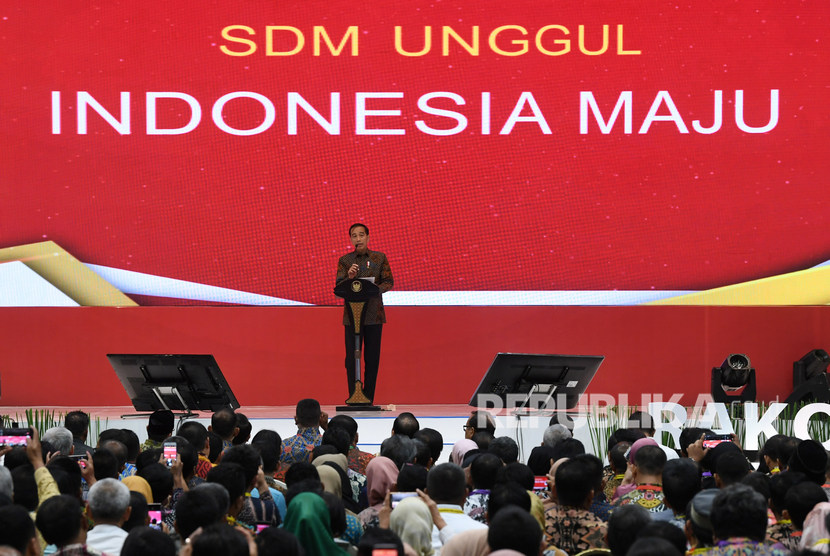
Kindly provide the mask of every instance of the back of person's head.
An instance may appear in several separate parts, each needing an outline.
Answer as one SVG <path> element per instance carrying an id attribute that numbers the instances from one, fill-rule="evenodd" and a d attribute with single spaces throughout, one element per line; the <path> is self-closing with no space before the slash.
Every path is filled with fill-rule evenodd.
<path id="1" fill-rule="evenodd" d="M 433 467 L 429 472 L 427 482 L 428 495 L 437 503 L 452 504 L 463 504 L 466 494 L 466 479 L 464 471 L 460 466 L 452 463 L 444 463 Z"/>
<path id="2" fill-rule="evenodd" d="M 586 453 L 585 448 L 583 443 L 577 439 L 573 438 L 568 438 L 560 441 L 552 448 L 552 459 L 555 461 L 562 458 L 571 458 Z"/>
<path id="3" fill-rule="evenodd" d="M 639 411 L 635 411 L 629 416 L 626 428 L 642 431 L 647 436 L 653 436 L 655 431 L 653 419 L 647 412 Z"/>
<path id="4" fill-rule="evenodd" d="M 572 433 L 566 426 L 557 423 L 547 427 L 543 434 L 543 444 L 548 447 L 552 448 L 554 446 L 560 441 L 572 437 Z"/>
<path id="5" fill-rule="evenodd" d="M 555 472 L 555 479 L 556 495 L 560 505 L 581 508 L 585 508 L 595 487 L 596 478 L 592 469 L 588 466 L 572 457 L 561 464 Z"/>
<path id="6" fill-rule="evenodd" d="M 238 431 L 231 442 L 235 445 L 240 445 L 246 443 L 250 438 L 252 430 L 252 425 L 247 416 L 240 412 L 236 412 L 237 423 L 236 424 Z"/>
<path id="7" fill-rule="evenodd" d="M 443 449 L 443 436 L 437 430 L 430 428 L 422 428 L 415 434 L 414 438 L 426 443 L 429 448 L 433 464 L 437 463 Z"/>
<path id="8" fill-rule="evenodd" d="M 230 440 L 234 435 L 235 430 L 237 426 L 237 417 L 235 411 L 231 408 L 227 407 L 223 407 L 214 412 L 211 418 L 211 430 L 217 434 L 222 440 Z"/>
<path id="9" fill-rule="evenodd" d="M 740 482 L 749 486 L 762 495 L 768 501 L 771 497 L 772 493 L 770 477 L 765 474 L 758 471 L 754 471 L 746 475 Z"/>
<path id="10" fill-rule="evenodd" d="M 107 478 L 117 479 L 120 474 L 120 466 L 116 455 L 108 449 L 97 448 L 92 455 L 92 461 L 96 480 Z"/>
<path id="11" fill-rule="evenodd" d="M 292 464 L 285 474 L 285 483 L 289 488 L 294 484 L 306 480 L 311 479 L 319 481 L 320 479 L 319 474 L 316 468 L 312 463 L 306 462 L 299 462 Z"/>
<path id="12" fill-rule="evenodd" d="M 350 439 L 353 442 L 358 432 L 358 425 L 356 421 L 353 417 L 343 414 L 337 414 L 329 420 L 328 427 L 338 427 L 344 429 L 349 433 Z"/>
<path id="13" fill-rule="evenodd" d="M 481 431 L 485 431 L 494 436 L 495 434 L 496 426 L 495 421 L 489 412 L 480 410 L 472 411 L 465 426 L 473 429 L 477 432 Z"/>
<path id="14" fill-rule="evenodd" d="M 612 513 L 608 521 L 607 530 L 607 542 L 613 556 L 625 556 L 630 548 L 634 543 L 640 530 L 652 521 L 648 511 L 638 504 L 628 504 L 616 508 Z"/>
<path id="15" fill-rule="evenodd" d="M 717 540 L 725 540 L 737 537 L 747 537 L 752 540 L 761 542 L 766 538 L 767 516 L 766 502 L 761 495 L 748 486 L 741 484 L 736 484 L 723 489 L 714 499 L 711 515 L 713 530 L 713 537 Z"/>
<path id="16" fill-rule="evenodd" d="M 687 523 L 690 527 L 691 533 L 697 541 L 697 548 L 712 546 L 714 544 L 712 522 L 711 514 L 715 497 L 720 493 L 720 489 L 712 488 L 703 490 L 696 494 L 688 505 L 686 513 L 687 517 Z"/>
<path id="17" fill-rule="evenodd" d="M 204 528 L 201 533 L 191 539 L 192 556 L 248 556 L 250 552 L 247 540 L 243 533 L 232 527 L 226 524 L 216 524 Z"/>
<path id="18" fill-rule="evenodd" d="M 335 453 L 339 453 L 348 456 L 351 445 L 352 438 L 346 430 L 338 426 L 333 427 L 329 425 L 322 436 L 321 445 L 330 445 L 337 449 Z"/>
<path id="19" fill-rule="evenodd" d="M 603 462 L 598 457 L 591 454 L 583 454 L 570 458 L 589 469 L 588 470 L 593 481 L 592 486 L 596 494 L 602 490 L 603 486 Z"/>
<path id="20" fill-rule="evenodd" d="M 640 474 L 661 476 L 665 465 L 667 461 L 667 457 L 664 451 L 657 446 L 642 446 L 636 453 L 634 462 L 637 468 L 637 472 Z"/>
<path id="21" fill-rule="evenodd" d="M 319 494 L 325 502 L 329 513 L 329 521 L 333 538 L 341 537 L 345 533 L 347 526 L 345 507 L 341 498 L 329 492 L 323 492 Z"/>
<path id="22" fill-rule="evenodd" d="M 32 546 L 33 541 L 37 546 L 37 543 L 34 523 L 29 515 L 29 511 L 17 504 L 0 507 L 0 522 L 3 526 L 0 529 L 0 546 L 8 546 L 13 548 L 22 554 L 26 554 L 28 546 Z M 40 553 L 40 546 L 36 552 Z"/>
<path id="23" fill-rule="evenodd" d="M 470 467 L 470 472 L 474 488 L 477 489 L 489 490 L 494 486 L 499 470 L 503 467 L 503 463 L 499 457 L 494 454 L 488 453 L 484 453 L 475 459 Z"/>
<path id="24" fill-rule="evenodd" d="M 278 447 L 270 441 L 264 440 L 254 440 L 250 443 L 258 452 L 262 462 L 263 471 L 266 475 L 274 473 L 279 467 L 279 456 L 280 452 Z"/>
<path id="25" fill-rule="evenodd" d="M 484 430 L 482 431 L 478 431 L 474 433 L 471 439 L 477 446 L 480 451 L 485 451 L 489 450 L 490 443 L 495 439 L 494 435 L 488 431 Z"/>
<path id="26" fill-rule="evenodd" d="M 771 493 L 769 499 L 770 509 L 779 517 L 786 507 L 785 500 L 787 492 L 794 486 L 806 480 L 806 477 L 801 473 L 787 471 L 774 474 L 770 479 Z"/>
<path id="27" fill-rule="evenodd" d="M 39 498 L 37 484 L 35 477 L 34 470 L 31 464 L 15 467 L 11 473 L 13 484 L 14 499 L 15 504 L 21 505 L 30 511 L 35 511 L 38 505 Z"/>
<path id="28" fill-rule="evenodd" d="M 12 477 L 11 472 L 8 468 L 4 466 L 0 466 L 0 495 L 4 495 L 11 499 L 13 496 L 14 489 L 13 486 L 13 481 Z"/>
<path id="29" fill-rule="evenodd" d="M 365 531 L 357 547 L 358 556 L 372 556 L 375 549 L 381 546 L 386 547 L 393 546 L 399 556 L 404 556 L 404 550 L 403 543 L 399 536 L 393 531 L 389 529 L 377 527 L 368 527 Z"/>
<path id="30" fill-rule="evenodd" d="M 98 444 L 99 446 L 106 441 L 111 440 L 115 440 L 121 442 L 126 448 L 127 439 L 126 435 L 123 429 L 115 428 L 111 428 L 100 432 L 98 439 Z"/>
<path id="31" fill-rule="evenodd" d="M 258 556 L 304 556 L 304 551 L 295 535 L 283 528 L 273 527 L 268 527 L 259 533 L 256 538 L 256 543 L 258 550 Z"/>
<path id="32" fill-rule="evenodd" d="M 821 444 L 816 441 L 811 439 L 799 441 L 789 460 L 788 470 L 798 472 L 804 473 L 807 479 L 821 486 L 825 481 L 828 458 L 827 453 Z"/>
<path id="33" fill-rule="evenodd" d="M 326 455 L 335 455 L 339 453 L 336 447 L 332 445 L 328 444 L 321 444 L 314 447 L 312 451 L 311 456 L 312 462 L 319 457 Z"/>
<path id="34" fill-rule="evenodd" d="M 313 479 L 309 478 L 298 482 L 293 483 L 288 488 L 285 494 L 285 499 L 286 505 L 290 505 L 291 501 L 300 494 L 308 492 L 322 496 L 324 489 L 323 483 L 318 479 Z"/>
<path id="35" fill-rule="evenodd" d="M 687 505 L 701 489 L 701 479 L 699 471 L 695 463 L 689 459 L 683 458 L 666 461 L 662 475 L 662 484 L 665 501 L 677 515 L 684 513 Z"/>
<path id="36" fill-rule="evenodd" d="M 302 428 L 318 427 L 321 415 L 321 408 L 319 402 L 314 399 L 302 399 L 297 403 L 296 410 L 296 414 L 295 418 L 298 426 Z"/>
<path id="37" fill-rule="evenodd" d="M 724 454 L 716 460 L 714 471 L 721 487 L 724 487 L 741 482 L 751 470 L 750 465 L 741 451 L 733 451 Z"/>
<path id="38" fill-rule="evenodd" d="M 488 544 L 492 551 L 504 549 L 514 550 L 526 556 L 539 556 L 543 532 L 536 520 L 532 517 L 528 511 L 516 506 L 508 506 L 503 508 L 490 520 L 488 532 Z"/>
<path id="39" fill-rule="evenodd" d="M 224 462 L 224 461 L 210 470 L 207 475 L 206 481 L 210 483 L 217 483 L 223 486 L 227 490 L 229 497 L 230 505 L 233 506 L 234 502 L 244 495 L 246 491 L 247 484 L 245 480 L 245 472 L 242 466 L 236 463 Z"/>
<path id="40" fill-rule="evenodd" d="M 625 455 L 631 446 L 631 443 L 624 441 L 616 443 L 609 451 L 609 463 L 613 471 L 618 474 L 624 473 L 627 467 Z"/>
<path id="41" fill-rule="evenodd" d="M 395 435 L 402 435 L 413 438 L 420 428 L 420 425 L 416 417 L 411 412 L 403 412 L 394 420 L 392 430 Z"/>
<path id="42" fill-rule="evenodd" d="M 46 499 L 40 506 L 36 515 L 36 525 L 41 534 L 48 544 L 53 544 L 60 548 L 68 544 L 75 542 L 80 532 L 82 515 L 81 507 L 78 498 L 66 495 L 58 495 Z"/>
<path id="43" fill-rule="evenodd" d="M 159 530 L 146 526 L 133 528 L 125 538 L 120 552 L 121 556 L 144 556 L 148 555 L 159 556 L 176 556 L 177 552 L 175 543 L 169 535 Z"/>
<path id="44" fill-rule="evenodd" d="M 135 462 L 136 469 L 137 473 L 140 473 L 142 469 L 150 465 L 159 463 L 164 448 L 150 448 L 140 452 Z"/>
<path id="45" fill-rule="evenodd" d="M 99 446 L 96 450 L 96 452 L 103 450 L 111 453 L 115 456 L 119 471 L 124 468 L 127 461 L 128 451 L 126 444 L 116 439 L 111 438 L 101 441 L 99 439 Z"/>
<path id="46" fill-rule="evenodd" d="M 489 521 L 503 508 L 510 506 L 517 506 L 529 512 L 531 507 L 531 499 L 528 491 L 516 483 L 512 482 L 495 484 L 491 490 L 488 500 L 487 515 Z"/>
<path id="47" fill-rule="evenodd" d="M 526 465 L 518 462 L 514 462 L 503 466 L 498 470 L 497 475 L 496 482 L 515 482 L 522 486 L 525 490 L 531 491 L 534 487 L 535 477 L 533 471 Z"/>
<path id="48" fill-rule="evenodd" d="M 614 431 L 609 438 L 609 446 L 613 447 L 618 442 L 627 442 L 631 444 L 647 436 L 641 431 L 637 429 L 620 428 Z"/>
<path id="49" fill-rule="evenodd" d="M 149 438 L 159 441 L 172 434 L 174 427 L 175 419 L 173 413 L 169 410 L 160 409 L 154 411 L 150 416 L 148 420 L 147 431 Z"/>
<path id="50" fill-rule="evenodd" d="M 124 441 L 127 447 L 128 452 L 127 461 L 130 462 L 135 462 L 136 458 L 140 451 L 140 442 L 137 434 L 133 431 L 129 429 L 121 429 L 124 434 Z"/>
<path id="51" fill-rule="evenodd" d="M 203 489 L 193 489 L 183 493 L 178 499 L 176 506 L 175 526 L 181 538 L 188 538 L 196 529 L 220 522 L 223 518 L 226 512 L 213 494 Z"/>
<path id="52" fill-rule="evenodd" d="M 424 442 L 418 439 L 412 438 L 416 451 L 416 455 L 413 463 L 421 465 L 425 467 L 429 466 L 432 459 L 432 455 L 429 446 Z"/>
<path id="53" fill-rule="evenodd" d="M 252 439 L 252 442 L 263 443 L 269 443 L 276 447 L 278 451 L 281 449 L 282 440 L 280 436 L 276 431 L 269 429 L 262 429 L 256 433 Z"/>
<path id="54" fill-rule="evenodd" d="M 667 521 L 652 521 L 640 530 L 637 536 L 638 539 L 653 537 L 659 538 L 664 540 L 671 544 L 676 550 L 678 554 L 685 554 L 687 546 L 687 540 L 684 530 Z M 630 555 L 634 547 L 632 544 L 632 549 L 628 550 Z M 664 553 L 669 555 L 669 552 Z"/>
<path id="55" fill-rule="evenodd" d="M 90 420 L 89 415 L 81 411 L 71 411 L 65 415 L 64 425 L 73 435 L 74 439 L 85 439 L 88 432 L 89 424 Z"/>
<path id="56" fill-rule="evenodd" d="M 211 430 L 209 430 L 208 434 L 209 450 L 208 458 L 211 463 L 216 463 L 223 450 L 223 439 L 216 433 Z"/>
<path id="57" fill-rule="evenodd" d="M 20 466 L 25 465 L 31 465 L 25 447 L 21 446 L 17 446 L 7 453 L 4 457 L 4 466 L 11 471 Z"/>
<path id="58" fill-rule="evenodd" d="M 811 481 L 803 481 L 790 489 L 787 493 L 785 499 L 785 507 L 788 512 L 793 525 L 796 530 L 802 530 L 806 517 L 816 504 L 823 502 L 827 502 L 827 496 L 822 487 Z"/>
<path id="59" fill-rule="evenodd" d="M 399 470 L 407 463 L 413 463 L 417 453 L 415 445 L 412 439 L 404 435 L 395 434 L 383 441 L 380 450 L 380 456 L 388 458 L 394 461 Z"/>
<path id="60" fill-rule="evenodd" d="M 146 466 L 137 472 L 137 475 L 145 479 L 151 488 L 154 503 L 164 503 L 173 490 L 173 477 L 169 469 L 161 463 L 154 463 Z"/>
<path id="61" fill-rule="evenodd" d="M 627 552 L 627 556 L 682 556 L 686 553 L 685 549 L 680 552 L 675 545 L 667 539 L 655 536 L 638 537 Z M 683 534 L 679 528 L 668 523 L 669 526 L 674 528 L 678 533 Z"/>
<path id="62" fill-rule="evenodd" d="M 81 495 L 82 481 L 81 470 L 79 464 L 75 461 L 66 456 L 58 456 L 52 458 L 47 465 L 47 468 L 53 476 L 61 493 L 73 496 L 79 499 Z M 2 473 L 0 473 L 0 492 L 2 492 Z"/>
<path id="63" fill-rule="evenodd" d="M 111 523 L 120 521 L 130 505 L 130 491 L 125 485 L 114 479 L 106 478 L 96 482 L 90 487 L 87 500 L 88 508 L 94 522 L 106 522 Z"/>
<path id="64" fill-rule="evenodd" d="M 545 445 L 533 447 L 533 449 L 527 459 L 527 464 L 536 476 L 541 476 L 546 475 L 550 467 L 553 456 L 553 452 L 552 448 Z"/>
<path id="65" fill-rule="evenodd" d="M 135 491 L 130 491 L 130 513 L 128 519 L 122 524 L 121 528 L 128 532 L 137 527 L 145 526 L 147 520 L 149 507 L 147 499 L 142 493 Z"/>
<path id="66" fill-rule="evenodd" d="M 222 485 L 218 483 L 205 482 L 196 486 L 188 492 L 195 491 L 199 491 L 204 492 L 211 496 L 216 503 L 222 516 L 226 515 L 228 513 L 230 502 L 229 494 L 226 488 Z"/>
<path id="67" fill-rule="evenodd" d="M 198 451 L 202 450 L 204 447 L 208 437 L 208 430 L 203 424 L 196 421 L 186 421 L 180 425 L 177 432 L 177 436 L 184 438 Z"/>
<path id="68" fill-rule="evenodd" d="M 402 492 L 413 492 L 418 489 L 423 490 L 427 488 L 427 484 L 428 470 L 424 466 L 416 464 L 410 464 L 403 467 L 399 473 L 396 481 L 397 491 Z"/>
<path id="69" fill-rule="evenodd" d="M 73 439 L 73 435 L 71 431 L 65 427 L 58 426 L 50 428 L 45 431 L 41 440 L 50 442 L 55 452 L 58 452 L 62 455 L 68 456 L 72 453 Z"/>
<path id="70" fill-rule="evenodd" d="M 224 453 L 222 457 L 222 463 L 237 463 L 242 467 L 245 473 L 245 480 L 246 490 L 250 489 L 257 475 L 260 462 L 260 457 L 255 448 L 247 444 L 242 444 L 230 447 Z"/>
<path id="71" fill-rule="evenodd" d="M 488 452 L 497 455 L 506 465 L 518 461 L 519 450 L 516 441 L 511 438 L 506 436 L 494 438 L 490 443 L 488 448 Z"/>

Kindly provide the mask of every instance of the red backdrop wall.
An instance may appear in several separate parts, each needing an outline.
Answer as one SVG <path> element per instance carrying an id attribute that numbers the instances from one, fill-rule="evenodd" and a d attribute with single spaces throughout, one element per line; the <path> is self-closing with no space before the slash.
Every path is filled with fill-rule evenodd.
<path id="1" fill-rule="evenodd" d="M 813 348 L 830 347 L 830 307 L 390 307 L 384 334 L 381 374 L 376 396 L 377 403 L 466 403 L 497 352 L 581 354 L 601 354 L 607 357 L 587 393 L 627 394 L 633 403 L 643 394 L 685 393 L 683 403 L 693 403 L 698 393 L 709 392 L 709 371 L 731 353 L 747 353 L 757 371 L 759 399 L 769 400 L 790 393 L 792 362 Z M 343 338 L 338 307 L 144 307 L 136 308 L 0 308 L 0 375 L 3 406 L 73 405 L 78 406 L 129 405 L 128 398 L 104 356 L 108 353 L 212 353 L 242 405 L 292 405 L 299 398 L 312 396 L 327 404 L 340 403 L 346 396 Z"/>

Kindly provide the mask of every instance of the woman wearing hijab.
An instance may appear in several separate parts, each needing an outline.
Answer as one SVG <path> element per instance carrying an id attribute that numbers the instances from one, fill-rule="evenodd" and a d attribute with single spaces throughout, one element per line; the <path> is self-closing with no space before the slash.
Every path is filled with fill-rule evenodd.
<path id="1" fill-rule="evenodd" d="M 418 556 L 431 556 L 434 552 L 432 545 L 433 522 L 430 511 L 426 503 L 418 497 L 407 497 L 400 501 L 390 514 L 390 528 L 407 544 L 411 547 Z"/>
<path id="2" fill-rule="evenodd" d="M 338 498 L 342 502 L 343 498 L 341 495 L 341 477 L 335 468 L 327 464 L 317 467 L 320 479 L 323 484 L 325 492 L 330 493 Z M 359 542 L 362 535 L 363 529 L 362 525 L 356 514 L 344 506 L 346 522 L 346 529 L 341 538 L 356 546 Z"/>
<path id="3" fill-rule="evenodd" d="M 344 550 L 337 546 L 332 537 L 329 512 L 328 508 L 324 500 L 315 493 L 305 492 L 294 497 L 288 507 L 284 528 L 295 535 L 306 552 L 307 556 L 332 556 L 339 555 L 343 556 L 347 554 Z"/>
<path id="4" fill-rule="evenodd" d="M 390 459 L 382 456 L 378 456 L 370 461 L 367 467 L 367 486 L 369 502 L 370 506 L 361 512 L 358 516 L 365 529 L 370 526 L 377 525 L 378 519 L 378 512 L 382 507 L 387 493 L 394 489 L 399 471 L 395 463 Z"/>
<path id="5" fill-rule="evenodd" d="M 830 515 L 830 502 L 817 503 L 807 516 L 804 522 L 804 526 L 799 548 L 802 550 L 810 550 L 822 553 L 830 553 L 830 531 L 828 531 L 827 520 Z"/>
<path id="6" fill-rule="evenodd" d="M 451 462 L 461 466 L 465 455 L 469 451 L 478 448 L 477 444 L 473 441 L 469 439 L 462 439 L 455 443 L 451 452 L 450 459 Z"/>

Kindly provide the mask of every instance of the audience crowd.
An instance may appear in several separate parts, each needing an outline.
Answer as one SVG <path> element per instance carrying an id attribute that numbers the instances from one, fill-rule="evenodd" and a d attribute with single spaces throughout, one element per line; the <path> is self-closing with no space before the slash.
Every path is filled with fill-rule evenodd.
<path id="1" fill-rule="evenodd" d="M 778 435 L 765 441 L 754 466 L 735 438 L 712 445 L 705 440 L 713 431 L 696 428 L 682 430 L 678 452 L 656 442 L 649 416 L 638 411 L 609 437 L 605 466 L 554 417 L 541 442 L 522 463 L 518 444 L 508 436 L 499 436 L 494 419 L 486 411 L 473 411 L 442 463 L 444 439 L 438 431 L 422 427 L 414 414 L 400 413 L 376 455 L 359 450 L 358 422 L 344 414 L 329 419 L 315 399 L 303 399 L 296 404 L 296 434 L 283 439 L 275 430 L 254 431 L 248 417 L 227 407 L 214 412 L 208 428 L 196 421 L 183 421 L 174 432 L 175 418 L 168 410 L 151 414 L 144 443 L 131 430 L 110 428 L 100 434 L 95 447 L 88 445 L 89 416 L 79 410 L 68 413 L 63 426 L 49 429 L 39 438 L 36 430 L 25 447 L 0 446 L 0 555 L 225 556 L 248 555 L 367 556 L 592 555 L 809 555 L 830 553 L 830 509 L 827 453 L 819 442 Z"/>

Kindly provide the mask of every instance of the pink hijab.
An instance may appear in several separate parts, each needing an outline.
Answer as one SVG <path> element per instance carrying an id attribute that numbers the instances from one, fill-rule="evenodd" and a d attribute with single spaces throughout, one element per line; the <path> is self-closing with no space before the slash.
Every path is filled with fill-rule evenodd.
<path id="1" fill-rule="evenodd" d="M 473 441 L 469 439 L 462 439 L 455 443 L 452 449 L 450 457 L 450 461 L 460 466 L 462 464 L 465 454 L 470 450 L 478 448 L 477 444 Z"/>
<path id="2" fill-rule="evenodd" d="M 368 497 L 370 506 L 381 506 L 387 494 L 392 488 L 396 482 L 399 470 L 394 462 L 388 458 L 379 456 L 372 459 L 366 467 L 367 487 Z"/>
<path id="3" fill-rule="evenodd" d="M 807 516 L 804 523 L 803 532 L 800 543 L 799 548 L 803 550 L 808 549 L 826 553 L 829 545 L 827 543 L 830 538 L 830 532 L 827 531 L 825 519 L 830 512 L 830 502 L 823 502 L 816 505 Z"/>

